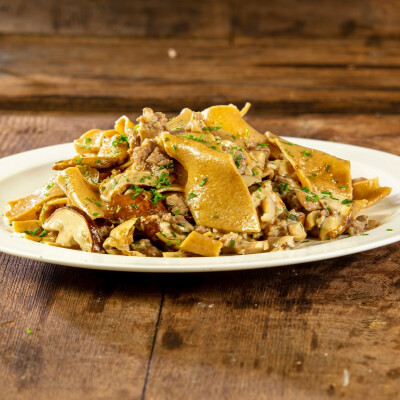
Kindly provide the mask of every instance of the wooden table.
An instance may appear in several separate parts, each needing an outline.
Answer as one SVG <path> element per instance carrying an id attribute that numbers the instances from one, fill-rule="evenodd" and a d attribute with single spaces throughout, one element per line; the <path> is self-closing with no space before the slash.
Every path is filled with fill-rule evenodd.
<path id="1" fill-rule="evenodd" d="M 304 265 L 239 272 L 193 274 L 144 274 L 85 270 L 47 264 L 0 254 L 0 399 L 326 399 L 400 399 L 400 243 L 363 253 Z M 0 7 L 0 156 L 72 140 L 89 128 L 109 128 L 121 113 L 136 117 L 144 105 L 173 114 L 185 106 L 197 109 L 216 103 L 255 103 L 248 119 L 256 128 L 286 135 L 336 141 L 374 148 L 400 155 L 400 13 L 397 1 L 321 2 L 317 11 L 311 1 L 259 2 L 242 7 L 239 2 L 204 2 L 195 7 L 188 2 L 138 1 L 59 2 L 14 0 Z M 178 56 L 169 58 L 167 49 L 174 49 Z"/>

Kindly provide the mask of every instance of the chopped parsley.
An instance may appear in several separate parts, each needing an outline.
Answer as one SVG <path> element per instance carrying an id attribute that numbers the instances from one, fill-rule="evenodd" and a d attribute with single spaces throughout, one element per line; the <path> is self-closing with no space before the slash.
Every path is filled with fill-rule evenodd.
<path id="1" fill-rule="evenodd" d="M 202 127 L 203 131 L 213 131 L 218 130 L 222 128 L 222 125 L 218 126 L 204 127 L 203 128 Z"/>
<path id="2" fill-rule="evenodd" d="M 306 150 L 302 150 L 302 152 L 301 152 L 304 158 L 305 157 L 311 157 L 313 153 L 313 150 L 312 150 L 308 152 Z"/>
<path id="3" fill-rule="evenodd" d="M 353 204 L 353 200 L 347 199 L 345 199 L 340 203 L 349 207 L 352 202 Z"/>
<path id="4" fill-rule="evenodd" d="M 180 211 L 179 209 L 172 212 L 172 214 L 176 216 L 177 215 L 181 212 Z"/>
<path id="5" fill-rule="evenodd" d="M 143 189 L 142 189 L 136 185 L 133 185 L 133 188 L 131 185 L 130 189 L 135 189 L 135 193 L 131 194 L 131 199 L 133 200 L 140 195 L 143 191 Z"/>
<path id="6" fill-rule="evenodd" d="M 238 169 L 239 168 L 241 167 L 240 162 L 240 161 L 243 157 L 241 153 L 239 153 L 235 161 L 235 163 Z"/>
<path id="7" fill-rule="evenodd" d="M 287 154 L 293 158 L 295 157 L 290 153 L 291 152 L 287 149 L 284 149 L 284 150 Z"/>
<path id="8" fill-rule="evenodd" d="M 28 234 L 32 236 L 35 236 L 37 232 L 39 229 L 39 227 L 36 228 L 32 231 L 25 230 L 24 233 Z"/>
<path id="9" fill-rule="evenodd" d="M 79 164 L 82 162 L 82 157 L 80 157 L 76 159 L 76 163 Z"/>
<path id="10" fill-rule="evenodd" d="M 388 228 L 388 229 L 385 230 L 387 231 L 393 231 L 393 229 L 392 228 Z"/>
<path id="11" fill-rule="evenodd" d="M 116 209 L 116 213 L 117 213 L 121 210 L 121 206 L 119 204 Z"/>
<path id="12" fill-rule="evenodd" d="M 281 194 L 285 194 L 283 193 L 289 190 L 289 186 L 288 182 L 283 183 L 285 184 L 280 184 L 279 187 L 279 193 Z"/>
<path id="13" fill-rule="evenodd" d="M 165 164 L 159 167 L 158 170 L 169 169 L 173 169 L 174 167 L 174 163 L 172 162 L 168 164 Z"/>
<path id="14" fill-rule="evenodd" d="M 245 136 L 249 136 L 249 130 L 247 127 L 245 131 Z"/>
<path id="15" fill-rule="evenodd" d="M 304 187 L 300 189 L 302 190 L 302 191 L 306 193 L 310 193 L 310 190 L 306 187 Z M 323 193 L 322 191 L 321 193 Z"/>
<path id="16" fill-rule="evenodd" d="M 176 151 L 177 150 L 177 146 L 175 145 L 173 145 L 173 150 Z"/>
<path id="17" fill-rule="evenodd" d="M 152 195 L 153 195 L 153 199 L 151 201 L 152 204 L 157 205 L 158 205 L 158 201 L 164 199 L 164 196 L 157 191 L 157 189 L 151 189 Z"/>
<path id="18" fill-rule="evenodd" d="M 198 195 L 195 193 L 190 193 L 188 196 L 189 201 L 191 199 L 192 199 Z"/>
<path id="19" fill-rule="evenodd" d="M 252 175 L 256 176 L 257 174 L 258 176 L 258 172 L 257 171 L 251 170 L 252 171 Z"/>
<path id="20" fill-rule="evenodd" d="M 32 334 L 33 333 L 31 329 L 29 328 L 26 329 L 27 334 Z"/>
<path id="21" fill-rule="evenodd" d="M 236 140 L 236 135 L 232 135 L 232 139 L 235 140 Z"/>
<path id="22" fill-rule="evenodd" d="M 206 184 L 207 180 L 207 177 L 204 177 L 201 181 L 199 185 L 201 187 L 202 187 Z"/>
<path id="23" fill-rule="evenodd" d="M 343 189 L 347 189 L 349 187 L 346 185 L 339 185 L 338 187 Z"/>
<path id="24" fill-rule="evenodd" d="M 137 209 L 139 206 L 136 204 L 132 203 L 131 206 L 132 208 Z"/>
<path id="25" fill-rule="evenodd" d="M 125 134 L 120 134 L 119 137 L 112 142 L 113 147 L 115 147 L 119 144 L 124 143 L 124 142 L 129 146 L 128 136 L 124 135 Z"/>
<path id="26" fill-rule="evenodd" d="M 230 249 L 231 248 L 235 246 L 235 241 L 236 240 L 232 239 L 229 244 Z"/>
<path id="27" fill-rule="evenodd" d="M 173 243 L 169 240 L 165 243 L 167 247 L 168 246 L 171 246 L 172 244 Z"/>
<path id="28" fill-rule="evenodd" d="M 257 143 L 257 146 L 263 147 L 268 146 L 270 145 L 267 143 Z"/>
<path id="29" fill-rule="evenodd" d="M 99 213 L 93 213 L 93 217 L 94 215 L 95 217 L 99 215 Z"/>
<path id="30" fill-rule="evenodd" d="M 159 178 L 157 179 L 156 184 L 157 189 L 159 189 L 163 187 L 167 187 L 172 185 L 171 184 L 168 177 L 169 175 L 168 173 L 162 172 Z"/>
<path id="31" fill-rule="evenodd" d="M 48 231 L 44 229 L 38 236 L 41 237 L 45 237 L 48 233 Z"/>
<path id="32" fill-rule="evenodd" d="M 314 173 L 310 173 L 312 174 L 308 175 L 308 178 L 312 179 L 311 180 L 316 178 L 318 176 Z"/>
<path id="33" fill-rule="evenodd" d="M 101 207 L 101 203 L 97 201 L 95 202 L 96 206 Z"/>
<path id="34" fill-rule="evenodd" d="M 184 138 L 189 139 L 202 143 L 207 143 L 206 141 L 202 139 L 203 135 L 202 133 L 198 138 L 194 137 L 191 133 L 190 135 L 187 135 L 183 136 Z"/>
<path id="35" fill-rule="evenodd" d="M 326 172 L 329 172 L 331 167 L 331 164 L 326 164 L 325 169 Z"/>
<path id="36" fill-rule="evenodd" d="M 54 187 L 54 183 L 50 183 L 46 186 L 46 190 L 49 190 L 53 185 Z"/>
<path id="37" fill-rule="evenodd" d="M 101 162 L 98 158 L 96 161 L 97 165 L 98 164 Z"/>
<path id="38" fill-rule="evenodd" d="M 312 192 L 311 196 L 306 196 L 306 201 L 315 202 L 317 202 L 319 200 L 319 196 L 313 193 Z"/>

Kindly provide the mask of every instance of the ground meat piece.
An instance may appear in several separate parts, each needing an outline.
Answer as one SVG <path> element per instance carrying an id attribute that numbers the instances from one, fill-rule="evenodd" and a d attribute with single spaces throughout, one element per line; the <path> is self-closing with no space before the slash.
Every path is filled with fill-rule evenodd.
<path id="1" fill-rule="evenodd" d="M 247 163 L 247 157 L 245 153 L 238 151 L 234 154 L 233 158 L 236 165 L 240 174 L 243 175 L 246 169 Z"/>
<path id="2" fill-rule="evenodd" d="M 189 210 L 184 200 L 184 196 L 182 194 L 174 193 L 173 194 L 167 195 L 165 201 L 166 204 L 168 209 L 172 214 L 177 215 L 183 215 L 187 214 Z"/>
<path id="3" fill-rule="evenodd" d="M 282 199 L 287 206 L 288 209 L 303 210 L 303 208 L 296 195 L 294 191 L 286 191 L 281 196 Z"/>
<path id="4" fill-rule="evenodd" d="M 195 227 L 195 231 L 201 234 L 204 234 L 208 232 L 211 232 L 211 229 L 207 227 L 202 225 L 199 225 Z"/>
<path id="5" fill-rule="evenodd" d="M 222 144 L 221 149 L 223 152 L 231 154 L 240 174 L 242 175 L 245 173 L 247 165 L 247 156 L 245 152 L 240 151 L 238 147 L 233 143 L 229 141 L 226 140 L 221 142 Z"/>
<path id="6" fill-rule="evenodd" d="M 368 217 L 364 215 L 361 215 L 351 221 L 348 228 L 347 229 L 347 233 L 351 235 L 356 235 L 360 234 L 364 232 L 368 229 Z"/>
<path id="7" fill-rule="evenodd" d="M 156 145 L 153 141 L 147 139 L 143 141 L 143 142 L 140 146 L 136 147 L 132 150 L 131 158 L 137 170 L 145 170 L 147 166 L 146 160 L 153 151 L 155 149 Z"/>
<path id="8" fill-rule="evenodd" d="M 143 108 L 143 115 L 137 119 L 139 126 L 137 130 L 138 135 L 140 136 L 142 140 L 149 138 L 153 138 L 159 136 L 160 132 L 169 131 L 167 124 L 168 120 L 163 113 L 159 112 L 155 112 L 155 114 L 151 108 Z"/>
<path id="9" fill-rule="evenodd" d="M 264 231 L 266 237 L 278 237 L 287 236 L 288 234 L 287 221 L 278 219 L 272 224 L 268 224 Z"/>
<path id="10" fill-rule="evenodd" d="M 137 242 L 134 242 L 131 246 L 134 251 L 138 251 L 145 255 L 149 257 L 161 257 L 162 253 L 159 249 L 152 245 L 149 239 L 142 239 Z"/>
<path id="11" fill-rule="evenodd" d="M 149 216 L 141 217 L 140 220 L 140 224 L 139 229 L 144 232 L 144 233 L 150 240 L 154 241 L 158 240 L 157 239 L 156 233 L 160 232 L 160 223 L 161 219 L 160 216 L 156 215 L 151 215 Z"/>
<path id="12" fill-rule="evenodd" d="M 162 216 L 162 220 L 171 224 L 173 228 L 179 232 L 186 233 L 190 232 L 194 230 L 194 226 L 187 221 L 183 215 L 175 215 L 177 216 L 170 214 L 165 214 Z"/>
<path id="13" fill-rule="evenodd" d="M 128 130 L 128 140 L 129 146 L 128 153 L 131 157 L 133 152 L 133 151 L 136 147 L 140 145 L 141 141 L 139 136 L 138 136 L 137 132 L 134 128 Z"/>
<path id="14" fill-rule="evenodd" d="M 301 222 L 304 226 L 305 220 L 305 213 L 301 212 L 298 211 L 294 209 L 290 209 L 286 214 L 284 218 L 286 219 L 288 225 L 298 222 Z"/>
<path id="15" fill-rule="evenodd" d="M 250 150 L 255 150 L 257 148 L 257 144 L 253 139 L 246 137 L 244 139 L 244 143 L 247 149 Z"/>
<path id="16" fill-rule="evenodd" d="M 150 170 L 155 176 L 159 176 L 163 173 L 162 169 L 173 170 L 174 166 L 173 160 L 166 155 L 159 147 L 156 147 L 146 160 L 146 162 Z"/>

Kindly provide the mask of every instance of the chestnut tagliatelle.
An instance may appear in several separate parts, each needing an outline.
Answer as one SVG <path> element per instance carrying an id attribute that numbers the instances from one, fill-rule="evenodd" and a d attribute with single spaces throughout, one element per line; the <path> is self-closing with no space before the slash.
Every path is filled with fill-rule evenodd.
<path id="1" fill-rule="evenodd" d="M 9 202 L 5 217 L 16 232 L 28 239 L 51 245 L 92 252 L 144 257 L 218 256 L 222 254 L 253 254 L 289 249 L 310 238 L 325 240 L 335 239 L 343 233 L 360 234 L 377 225 L 360 212 L 390 194 L 391 188 L 380 187 L 378 179 L 352 178 L 350 172 L 350 162 L 325 153 L 289 142 L 269 132 L 261 135 L 242 118 L 251 105 L 247 104 L 241 112 L 233 105 L 211 107 L 201 112 L 185 109 L 177 116 L 168 120 L 164 114 L 145 108 L 136 125 L 126 115 L 118 119 L 113 130 L 91 129 L 74 142 L 76 154 L 70 159 L 57 162 L 53 167 L 57 175 L 29 196 Z"/>

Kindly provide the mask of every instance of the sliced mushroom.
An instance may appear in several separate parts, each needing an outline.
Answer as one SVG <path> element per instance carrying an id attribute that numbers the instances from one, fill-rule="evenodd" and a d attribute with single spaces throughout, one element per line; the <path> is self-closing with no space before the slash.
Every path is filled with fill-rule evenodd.
<path id="1" fill-rule="evenodd" d="M 108 204 L 104 216 L 105 219 L 109 219 L 123 221 L 133 218 L 140 217 L 144 217 L 150 215 L 162 215 L 168 212 L 161 201 L 158 201 L 156 205 L 152 201 L 151 193 L 140 189 L 140 192 L 133 192 L 130 194 L 118 195 L 112 198 Z"/>
<path id="2" fill-rule="evenodd" d="M 294 248 L 295 244 L 293 236 L 284 236 L 282 237 L 269 237 L 268 240 L 269 245 L 271 250 L 269 251 L 273 252 L 278 251 L 285 250 L 288 248 Z"/>
<path id="3" fill-rule="evenodd" d="M 42 208 L 40 212 L 39 219 L 42 222 L 46 221 L 56 209 L 67 205 L 68 199 L 67 197 L 58 197 L 60 198 L 55 198 L 44 203 Z"/>
<path id="4" fill-rule="evenodd" d="M 101 245 L 101 241 L 97 226 L 93 222 L 85 213 L 78 208 L 73 206 L 68 206 L 57 209 L 42 226 L 48 231 L 59 231 L 55 243 L 63 247 L 72 248 L 79 248 L 85 251 L 98 253 L 102 252 Z"/>
<path id="5" fill-rule="evenodd" d="M 288 226 L 288 230 L 291 236 L 293 236 L 294 240 L 297 241 L 302 241 L 306 238 L 307 234 L 301 222 L 296 222 L 292 224 L 289 224 Z"/>

